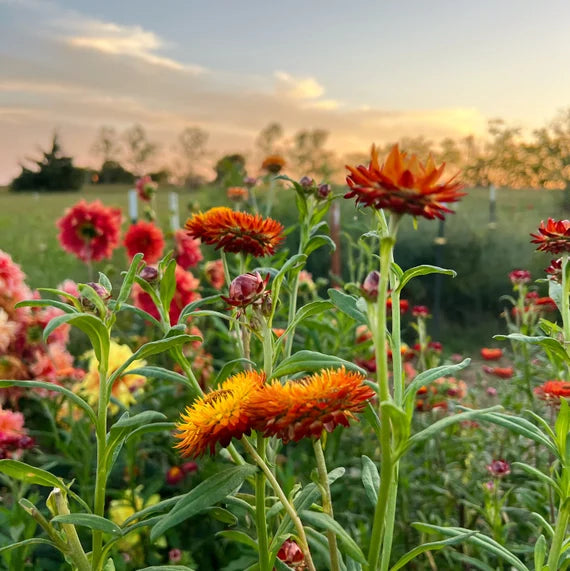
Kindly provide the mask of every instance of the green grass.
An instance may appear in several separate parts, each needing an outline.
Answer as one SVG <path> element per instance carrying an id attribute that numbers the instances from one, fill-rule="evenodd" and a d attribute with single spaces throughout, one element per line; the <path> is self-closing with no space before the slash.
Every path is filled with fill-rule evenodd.
<path id="1" fill-rule="evenodd" d="M 453 280 L 445 277 L 441 281 L 443 315 L 439 337 L 450 342 L 453 349 L 461 350 L 459 339 L 488 337 L 502 328 L 498 318 L 501 308 L 497 298 L 511 291 L 507 273 L 517 267 L 531 269 L 535 278 L 541 277 L 550 259 L 545 254 L 537 254 L 529 239 L 529 233 L 535 231 L 540 221 L 548 217 L 561 218 L 561 193 L 556 191 L 500 190 L 497 194 L 497 225 L 495 229 L 489 227 L 488 189 L 474 189 L 456 206 L 457 214 L 448 216 L 445 225 L 446 244 L 440 251 L 441 265 L 455 269 L 459 276 Z M 125 215 L 124 230 L 127 226 L 127 186 L 91 186 L 78 193 L 30 194 L 16 194 L 0 191 L 0 249 L 7 251 L 23 268 L 32 287 L 53 287 L 67 278 L 86 282 L 87 276 L 85 265 L 59 247 L 55 223 L 65 209 L 83 198 L 89 201 L 99 199 L 106 204 L 121 207 Z M 420 220 L 416 231 L 409 217 L 403 221 L 396 252 L 396 259 L 404 269 L 420 263 L 437 263 L 434 241 L 439 227 L 439 221 Z M 179 190 L 181 223 L 190 213 L 189 204 L 203 209 L 227 203 L 224 190 L 210 187 L 194 191 L 161 187 L 157 196 L 159 216 L 163 228 L 167 228 L 168 211 L 167 190 Z M 342 201 L 342 225 L 355 237 L 369 229 L 370 217 L 356 211 L 352 200 Z M 436 281 L 429 277 L 412 283 L 405 293 L 412 303 L 424 303 L 433 308 Z M 272 215 L 287 225 L 296 222 L 296 213 L 291 189 L 282 189 L 279 193 Z M 95 271 L 104 271 L 113 277 L 127 265 L 124 248 L 116 251 L 112 260 L 95 263 Z M 320 250 L 309 259 L 309 270 L 318 275 L 327 275 L 331 258 Z M 346 270 L 346 245 L 343 244 L 343 265 Z M 291 235 L 289 246 L 294 249 L 295 236 Z M 213 249 L 208 249 L 207 255 L 214 256 Z"/>

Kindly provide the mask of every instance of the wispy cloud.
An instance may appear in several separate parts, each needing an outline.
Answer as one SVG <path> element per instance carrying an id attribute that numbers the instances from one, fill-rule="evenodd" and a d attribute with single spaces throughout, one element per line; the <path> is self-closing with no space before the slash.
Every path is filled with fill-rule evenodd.
<path id="1" fill-rule="evenodd" d="M 297 78 L 284 71 L 276 71 L 274 75 L 276 79 L 276 92 L 281 95 L 295 99 L 316 99 L 323 95 L 325 91 L 323 86 L 313 77 Z"/>
<path id="2" fill-rule="evenodd" d="M 196 65 L 186 64 L 160 54 L 160 50 L 165 48 L 165 42 L 156 34 L 139 26 L 122 26 L 115 23 L 83 18 L 76 15 L 59 20 L 58 24 L 68 30 L 61 39 L 71 47 L 96 51 L 106 54 L 134 58 L 149 64 L 162 67 L 176 71 L 182 71 L 196 74 L 204 72 L 204 68 Z"/>

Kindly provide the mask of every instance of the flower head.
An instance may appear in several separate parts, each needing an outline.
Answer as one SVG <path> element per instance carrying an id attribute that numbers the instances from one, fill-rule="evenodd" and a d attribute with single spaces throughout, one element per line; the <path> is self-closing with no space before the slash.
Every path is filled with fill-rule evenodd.
<path id="1" fill-rule="evenodd" d="M 557 259 L 553 259 L 550 264 L 549 267 L 545 270 L 548 275 L 548 278 L 560 283 L 562 282 L 562 258 Z"/>
<path id="2" fill-rule="evenodd" d="M 157 183 L 153 181 L 149 175 L 145 175 L 137 180 L 135 184 L 136 189 L 138 193 L 140 199 L 146 202 L 150 201 L 151 197 L 153 196 L 156 191 L 158 187 Z"/>
<path id="3" fill-rule="evenodd" d="M 500 359 L 503 355 L 503 350 L 499 348 L 486 348 L 486 347 L 481 349 L 480 353 L 483 359 L 488 360 L 496 360 Z"/>
<path id="4" fill-rule="evenodd" d="M 207 281 L 217 290 L 221 289 L 225 283 L 225 277 L 223 265 L 223 260 L 216 260 L 214 261 L 210 261 L 206 263 L 204 269 L 206 276 Z"/>
<path id="5" fill-rule="evenodd" d="M 287 539 L 281 546 L 277 554 L 277 558 L 282 561 L 288 566 L 294 569 L 304 568 L 304 563 L 305 557 L 299 545 L 293 539 Z"/>
<path id="6" fill-rule="evenodd" d="M 271 173 L 275 174 L 279 173 L 286 163 L 285 159 L 282 156 L 274 154 L 275 155 L 270 155 L 266 157 L 262 164 L 262 169 L 266 170 Z"/>
<path id="7" fill-rule="evenodd" d="M 151 222 L 143 221 L 139 221 L 129 227 L 124 239 L 124 244 L 126 248 L 129 259 L 132 259 L 138 253 L 143 253 L 145 262 L 151 264 L 157 262 L 162 256 L 165 244 L 163 234 L 160 228 Z"/>
<path id="8" fill-rule="evenodd" d="M 284 443 L 291 441 L 298 441 L 306 437 L 320 437 L 323 430 L 332 431 L 338 425 L 349 426 L 349 420 L 355 418 L 354 413 L 361 412 L 367 401 L 375 395 L 374 391 L 364 384 L 364 376 L 359 373 L 347 371 L 343 368 L 334 370 L 324 370 L 298 381 L 289 381 L 285 384 L 275 381 L 252 394 L 248 405 L 254 428 L 268 436 L 276 436 L 282 439 Z"/>
<path id="9" fill-rule="evenodd" d="M 197 457 L 203 455 L 208 449 L 212 455 L 218 443 L 223 447 L 227 447 L 233 438 L 240 438 L 251 431 L 252 425 L 248 407 L 249 400 L 261 387 L 265 381 L 265 373 L 254 371 L 246 371 L 232 376 L 222 383 L 217 390 L 208 393 L 198 399 L 182 413 L 175 436 L 181 441 L 175 445 L 184 456 Z"/>
<path id="10" fill-rule="evenodd" d="M 497 460 L 493 460 L 488 466 L 487 464 L 487 469 L 491 475 L 497 478 L 501 478 L 508 475 L 511 472 L 509 463 L 504 460 L 501 459 Z"/>
<path id="11" fill-rule="evenodd" d="M 370 166 L 346 167 L 350 172 L 346 179 L 350 190 L 344 198 L 356 197 L 357 202 L 380 209 L 384 208 L 398 214 L 405 213 L 430 219 L 438 218 L 443 219 L 445 213 L 453 213 L 444 203 L 456 202 L 465 194 L 460 192 L 464 185 L 454 180 L 456 176 L 444 183 L 438 182 L 443 174 L 445 164 L 436 167 L 431 155 L 425 166 L 413 155 L 409 157 L 395 145 L 388 156 L 384 164 L 380 166 L 377 149 L 372 146 Z"/>
<path id="12" fill-rule="evenodd" d="M 534 389 L 534 393 L 541 399 L 549 401 L 559 402 L 560 396 L 567 399 L 570 398 L 570 382 L 558 380 L 549 380 L 542 385 Z"/>
<path id="13" fill-rule="evenodd" d="M 542 220 L 536 234 L 529 234 L 534 238 L 530 242 L 539 245 L 537 250 L 556 254 L 564 252 L 570 252 L 570 220 L 564 220 L 556 221 L 550 217 L 546 224 Z"/>
<path id="14" fill-rule="evenodd" d="M 529 283 L 531 280 L 531 273 L 527 270 L 517 269 L 509 272 L 509 278 L 512 284 L 516 286 L 517 285 L 521 285 Z"/>
<path id="15" fill-rule="evenodd" d="M 378 296 L 378 290 L 380 279 L 380 274 L 377 270 L 373 270 L 368 274 L 363 282 L 361 287 L 361 291 L 363 296 L 370 301 L 375 301 Z"/>
<path id="16" fill-rule="evenodd" d="M 247 188 L 243 187 L 228 187 L 226 194 L 228 199 L 237 202 L 246 201 L 249 196 L 249 192 Z"/>
<path id="17" fill-rule="evenodd" d="M 83 200 L 65 211 L 65 215 L 56 222 L 60 231 L 58 237 L 61 245 L 64 250 L 75 255 L 84 262 L 95 261 L 111 257 L 113 250 L 119 245 L 121 218 L 121 210 L 109 207 L 105 207 L 98 199 L 90 204 Z"/>
<path id="18" fill-rule="evenodd" d="M 190 236 L 201 239 L 205 244 L 216 245 L 216 249 L 222 249 L 226 252 L 237 253 L 242 252 L 252 254 L 255 258 L 274 254 L 277 247 L 283 239 L 282 233 L 283 227 L 280 223 L 270 218 L 264 218 L 260 215 L 255 215 L 243 212 L 234 211 L 225 207 L 215 207 L 204 213 L 195 214 L 187 220 L 185 228 Z"/>
<path id="19" fill-rule="evenodd" d="M 230 283 L 229 292 L 229 297 L 222 296 L 222 299 L 231 306 L 236 307 L 244 308 L 249 305 L 256 303 L 261 303 L 262 299 L 270 292 L 265 292 L 265 288 L 269 279 L 269 274 L 264 280 L 256 270 L 256 272 L 243 274 L 238 276 Z"/>
<path id="20" fill-rule="evenodd" d="M 146 384 L 146 378 L 142 375 L 130 373 L 129 371 L 145 365 L 145 361 L 140 360 L 136 360 L 129 364 L 125 371 L 116 379 L 111 390 L 111 394 L 126 407 L 128 407 L 136 402 L 134 394 Z M 90 357 L 87 372 L 78 388 L 79 392 L 85 395 L 90 404 L 94 404 L 98 401 L 99 395 L 99 385 L 100 381 L 99 370 L 99 362 L 94 353 L 90 352 Z M 120 344 L 111 340 L 109 350 L 109 361 L 108 374 L 110 375 L 125 363 L 133 354 L 129 346 Z M 117 405 L 111 405 L 113 409 L 117 410 Z"/>
<path id="21" fill-rule="evenodd" d="M 175 253 L 176 263 L 186 270 L 197 265 L 203 258 L 200 248 L 200 241 L 192 238 L 182 229 L 175 230 L 174 236 L 176 244 Z"/>
<path id="22" fill-rule="evenodd" d="M 504 379 L 509 379 L 513 377 L 514 373 L 514 368 L 509 366 L 510 367 L 490 367 L 483 364 L 483 369 L 485 373 Z"/>
<path id="23" fill-rule="evenodd" d="M 428 307 L 426 306 L 421 305 L 417 305 L 412 308 L 412 313 L 413 317 L 427 318 L 431 316 L 430 311 Z"/>

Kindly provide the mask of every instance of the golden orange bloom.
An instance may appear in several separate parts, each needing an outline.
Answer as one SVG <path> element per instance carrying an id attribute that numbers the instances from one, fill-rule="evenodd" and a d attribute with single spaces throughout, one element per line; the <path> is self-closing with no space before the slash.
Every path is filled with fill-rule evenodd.
<path id="1" fill-rule="evenodd" d="M 246 201 L 249 197 L 249 192 L 247 188 L 243 187 L 229 187 L 227 190 L 227 197 L 229 200 L 240 201 Z"/>
<path id="2" fill-rule="evenodd" d="M 541 399 L 559 402 L 560 397 L 566 398 L 570 398 L 570 382 L 558 380 L 549 380 L 542 385 L 534 389 L 534 393 Z"/>
<path id="3" fill-rule="evenodd" d="M 345 167 L 351 172 L 346 179 L 350 190 L 344 198 L 357 197 L 357 202 L 380 209 L 386 209 L 399 214 L 405 213 L 430 219 L 438 218 L 443 219 L 445 213 L 453 213 L 444 203 L 457 202 L 465 193 L 459 192 L 464 186 L 456 180 L 457 174 L 446 182 L 439 182 L 445 167 L 445 162 L 437 168 L 430 154 L 426 165 L 421 164 L 415 155 L 408 156 L 395 145 L 389 154 L 384 164 L 379 165 L 377 148 L 372 146 L 370 166 Z"/>
<path id="4" fill-rule="evenodd" d="M 264 218 L 260 215 L 254 215 L 249 213 L 236 211 L 226 207 L 215 207 L 204 213 L 197 213 L 187 220 L 185 228 L 189 235 L 194 238 L 200 238 L 205 244 L 216 245 L 216 249 L 222 249 L 226 252 L 238 253 L 240 252 L 249 253 L 256 257 L 272 255 L 283 239 L 283 226 L 278 222 L 270 218 Z"/>
<path id="5" fill-rule="evenodd" d="M 279 173 L 281 169 L 285 166 L 286 162 L 282 156 L 274 154 L 275 155 L 270 155 L 266 157 L 262 164 L 262 168 L 270 172 L 271 173 L 275 174 Z"/>
<path id="6" fill-rule="evenodd" d="M 255 429 L 269 436 L 276 436 L 282 439 L 284 443 L 291 441 L 298 441 L 306 437 L 319 437 L 324 430 L 331 432 L 338 425 L 349 426 L 349 420 L 355 418 L 354 413 L 362 411 L 366 402 L 375 395 L 374 391 L 364 384 L 365 377 L 359 373 L 347 371 L 343 368 L 335 370 L 324 370 L 298 381 L 290 381 L 284 384 L 275 381 L 252 394 L 247 407 Z"/>
<path id="7" fill-rule="evenodd" d="M 222 383 L 218 389 L 199 398 L 181 415 L 181 419 L 177 426 L 178 431 L 175 435 L 180 441 L 175 445 L 184 456 L 197 457 L 203 455 L 208 449 L 212 455 L 218 442 L 222 447 L 228 446 L 233 438 L 240 438 L 251 431 L 252 425 L 247 406 L 252 395 L 259 391 L 265 380 L 265 373 L 254 371 L 246 371 L 232 376 Z"/>

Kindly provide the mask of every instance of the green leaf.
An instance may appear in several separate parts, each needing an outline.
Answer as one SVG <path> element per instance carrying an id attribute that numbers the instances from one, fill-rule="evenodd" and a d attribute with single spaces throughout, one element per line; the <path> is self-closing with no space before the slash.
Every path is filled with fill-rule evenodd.
<path id="1" fill-rule="evenodd" d="M 25 307 L 54 307 L 59 309 L 63 311 L 68 314 L 75 314 L 79 313 L 77 309 L 73 306 L 67 303 L 56 300 L 46 299 L 39 299 L 35 300 L 27 300 L 16 303 L 16 308 Z"/>
<path id="2" fill-rule="evenodd" d="M 554 428 L 556 437 L 556 441 L 558 448 L 560 457 L 564 459 L 566 455 L 566 442 L 568 433 L 570 426 L 570 407 L 565 398 L 560 398 L 560 407 Z"/>
<path id="3" fill-rule="evenodd" d="M 0 461 L 0 472 L 10 477 L 20 481 L 24 481 L 30 484 L 34 484 L 47 487 L 54 487 L 66 490 L 66 486 L 62 480 L 49 472 L 19 461 L 10 459 L 4 459 Z"/>
<path id="4" fill-rule="evenodd" d="M 558 341 L 550 337 L 542 336 L 529 336 L 518 333 L 512 333 L 508 335 L 496 335 L 492 338 L 500 340 L 507 340 L 517 341 L 533 345 L 541 346 L 549 356 L 552 355 L 565 362 L 570 362 L 570 358 L 566 352 L 563 345 Z"/>
<path id="5" fill-rule="evenodd" d="M 46 539 L 40 538 L 32 538 L 24 540 L 1 547 L 0 548 L 0 554 L 7 552 L 11 550 L 29 546 L 30 545 L 37 545 L 39 544 L 44 545 L 48 545 L 54 548 L 59 550 L 56 544 Z"/>
<path id="6" fill-rule="evenodd" d="M 328 514 L 305 510 L 299 514 L 302 520 L 319 529 L 327 531 L 333 531 L 338 538 L 340 550 L 359 562 L 364 563 L 366 562 L 364 555 L 354 540 L 348 534 L 345 529 Z"/>
<path id="7" fill-rule="evenodd" d="M 128 434 L 125 441 L 127 442 L 133 438 L 140 436 L 147 433 L 153 432 L 166 431 L 171 432 L 176 428 L 176 423 L 172 422 L 164 422 L 162 423 L 154 423 L 150 425 L 141 426 L 130 432 Z"/>
<path id="8" fill-rule="evenodd" d="M 256 551 L 258 551 L 258 546 L 257 542 L 245 533 L 241 531 L 233 530 L 223 530 L 225 531 L 218 532 L 215 536 L 220 536 L 232 541 L 244 544 L 252 548 Z"/>
<path id="9" fill-rule="evenodd" d="M 390 419 L 395 450 L 403 450 L 409 438 L 410 432 L 410 423 L 406 414 L 403 410 L 390 401 L 385 401 L 381 403 L 381 414 L 386 414 Z"/>
<path id="10" fill-rule="evenodd" d="M 553 489 L 561 499 L 563 495 L 562 491 L 557 483 L 551 478 L 539 470 L 525 463 L 521 462 L 513 462 L 512 465 L 520 468 L 528 474 L 542 482 Z"/>
<path id="11" fill-rule="evenodd" d="M 151 566 L 140 569 L 139 571 L 194 571 L 193 569 L 183 565 L 160 565 L 158 566 Z"/>
<path id="12" fill-rule="evenodd" d="M 400 278 L 398 287 L 396 291 L 401 291 L 408 282 L 412 279 L 416 277 L 437 273 L 447 275 L 454 277 L 457 275 L 454 270 L 446 269 L 437 266 L 427 265 L 421 265 L 410 269 L 406 270 Z"/>
<path id="13" fill-rule="evenodd" d="M 176 277 L 175 279 L 176 264 L 176 260 L 170 260 L 164 272 L 160 281 L 159 291 L 159 295 L 163 308 L 168 312 L 169 309 L 176 290 Z"/>
<path id="14" fill-rule="evenodd" d="M 52 518 L 51 522 L 56 523 L 87 527 L 91 529 L 104 532 L 116 536 L 122 536 L 122 531 L 120 527 L 112 521 L 100 516 L 93 514 L 69 514 L 67 515 L 59 515 Z"/>
<path id="15" fill-rule="evenodd" d="M 364 409 L 363 416 L 367 421 L 374 431 L 379 441 L 380 441 L 381 437 L 381 424 L 376 410 L 369 401 L 366 404 L 366 408 Z"/>
<path id="16" fill-rule="evenodd" d="M 443 540 L 423 544 L 411 550 L 399 559 L 395 565 L 391 567 L 390 571 L 396 571 L 404 567 L 407 563 L 415 558 L 419 555 L 429 551 L 437 551 L 449 546 L 458 544 L 464 541 L 469 537 L 474 535 L 478 532 L 472 531 L 465 534 Z"/>
<path id="17" fill-rule="evenodd" d="M 194 310 L 203 306 L 213 304 L 221 299 L 221 294 L 214 295 L 199 299 L 192 302 L 185 306 L 182 310 L 179 317 L 178 323 L 185 323 L 186 319 L 194 312 Z"/>
<path id="18" fill-rule="evenodd" d="M 332 239 L 329 236 L 320 234 L 321 235 L 316 235 L 311 238 L 306 245 L 304 251 L 305 255 L 309 256 L 312 252 L 321 247 L 326 245 L 330 247 L 331 251 L 336 251 L 336 245 Z"/>
<path id="19" fill-rule="evenodd" d="M 485 409 L 465 411 L 451 416 L 446 417 L 434 423 L 423 430 L 413 435 L 408 439 L 407 443 L 398 456 L 402 456 L 409 449 L 419 443 L 430 438 L 447 427 L 459 422 L 474 419 L 488 419 L 491 414 L 488 414 L 503 408 L 499 405 Z"/>
<path id="20" fill-rule="evenodd" d="M 479 546 L 482 549 L 505 560 L 512 566 L 519 571 L 529 571 L 529 569 L 514 555 L 496 541 L 488 537 L 481 534 L 471 535 L 466 535 L 473 533 L 469 530 L 458 527 L 444 527 L 423 523 L 412 523 L 412 526 L 419 530 L 430 534 L 439 533 L 448 537 L 467 536 L 463 538 L 466 542 Z"/>
<path id="21" fill-rule="evenodd" d="M 115 303 L 115 307 L 118 312 L 121 308 L 122 304 L 129 298 L 130 294 L 138 269 L 140 263 L 143 258 L 143 253 L 137 253 L 133 258 L 125 276 Z"/>
<path id="22" fill-rule="evenodd" d="M 353 319 L 360 324 L 366 324 L 368 323 L 366 315 L 357 308 L 357 299 L 354 297 L 336 289 L 330 288 L 328 291 L 329 296 L 334 305 L 341 311 Z"/>
<path id="23" fill-rule="evenodd" d="M 163 413 L 151 410 L 148 410 L 131 416 L 126 411 L 111 428 L 111 434 L 113 430 L 134 428 L 142 425 L 149 424 L 157 420 L 162 420 L 167 418 Z"/>
<path id="24" fill-rule="evenodd" d="M 366 455 L 361 455 L 362 463 L 362 472 L 361 476 L 367 498 L 368 498 L 373 506 L 376 506 L 378 499 L 378 492 L 380 485 L 380 476 L 376 464 Z"/>
<path id="25" fill-rule="evenodd" d="M 332 308 L 333 304 L 329 301 L 318 300 L 318 301 L 311 302 L 300 308 L 295 315 L 294 319 L 289 324 L 284 333 L 276 340 L 276 346 L 284 340 L 288 334 L 289 334 L 305 319 L 311 316 L 317 315 Z"/>
<path id="26" fill-rule="evenodd" d="M 207 508 L 203 511 L 216 520 L 231 526 L 236 526 L 238 522 L 238 518 L 230 511 L 219 506 Z"/>
<path id="27" fill-rule="evenodd" d="M 156 366 L 144 366 L 129 370 L 129 374 L 136 374 L 144 376 L 148 378 L 152 378 L 184 384 L 193 388 L 188 379 L 184 375 Z"/>
<path id="28" fill-rule="evenodd" d="M 179 501 L 187 495 L 185 494 L 181 494 L 164 500 L 146 507 L 134 513 L 125 520 L 122 525 L 125 527 L 138 520 L 151 514 L 164 511 L 171 506 L 173 506 Z"/>
<path id="29" fill-rule="evenodd" d="M 364 374 L 364 370 L 353 363 L 335 356 L 327 355 L 315 351 L 302 350 L 281 362 L 274 370 L 270 378 L 277 378 L 305 371 L 310 372 L 327 368 L 338 368 L 343 366 L 347 368 Z"/>
<path id="30" fill-rule="evenodd" d="M 560 312 L 562 307 L 562 285 L 559 283 L 551 279 L 548 280 L 548 294 L 551 299 L 553 299 Z"/>
<path id="31" fill-rule="evenodd" d="M 110 340 L 109 339 L 109 333 L 103 322 L 99 318 L 94 315 L 86 313 L 72 313 L 53 318 L 47 325 L 44 330 L 43 335 L 45 342 L 56 328 L 65 323 L 75 326 L 82 331 L 88 336 L 94 351 L 96 357 L 99 362 L 106 362 L 108 358 Z"/>
<path id="32" fill-rule="evenodd" d="M 216 387 L 230 376 L 237 365 L 242 364 L 242 363 L 246 365 L 248 364 L 255 368 L 256 364 L 252 361 L 248 359 L 244 358 L 238 358 L 225 363 L 213 382 L 211 386 L 215 388 Z"/>
<path id="33" fill-rule="evenodd" d="M 423 386 L 427 386 L 440 377 L 452 375 L 467 367 L 470 363 L 472 359 L 466 358 L 461 363 L 453 365 L 445 365 L 433 368 L 422 372 L 413 379 L 405 389 L 403 398 L 409 417 L 410 415 L 410 409 L 409 405 L 414 403 L 417 391 Z"/>
<path id="34" fill-rule="evenodd" d="M 129 304 L 124 303 L 120 305 L 120 309 L 116 309 L 116 311 L 126 310 L 134 313 L 146 321 L 150 322 L 157 327 L 161 329 L 161 323 L 155 318 L 151 315 L 145 311 L 137 307 L 133 306 Z"/>
<path id="35" fill-rule="evenodd" d="M 538 513 L 534 512 L 529 513 L 533 518 L 537 520 L 538 525 L 544 529 L 548 534 L 551 539 L 554 535 L 554 530 L 550 524 L 550 523 L 546 521 L 544 517 Z"/>
<path id="36" fill-rule="evenodd" d="M 203 481 L 180 500 L 169 513 L 164 516 L 151 530 L 151 541 L 154 541 L 169 529 L 175 526 L 205 509 L 221 501 L 227 496 L 232 494 L 240 488 L 246 478 L 254 474 L 258 468 L 247 464 L 228 469 L 214 475 Z"/>
<path id="37" fill-rule="evenodd" d="M 83 300 L 87 299 L 97 311 L 102 320 L 106 317 L 107 310 L 106 306 L 102 299 L 91 285 L 79 283 L 77 287 Z"/>
<path id="38" fill-rule="evenodd" d="M 60 393 L 62 394 L 87 413 L 92 422 L 96 424 L 97 419 L 95 413 L 88 403 L 80 397 L 68 389 L 64 387 L 43 381 L 0 380 L 0 389 L 12 386 L 27 388 L 41 388 Z"/>
<path id="39" fill-rule="evenodd" d="M 112 288 L 113 290 L 112 284 L 108 277 L 103 273 L 99 271 L 99 275 L 98 282 L 110 293 L 112 293 Z"/>
<path id="40" fill-rule="evenodd" d="M 547 545 L 545 537 L 541 534 L 535 544 L 534 551 L 534 558 L 535 570 L 540 571 L 543 567 L 546 554 Z"/>

